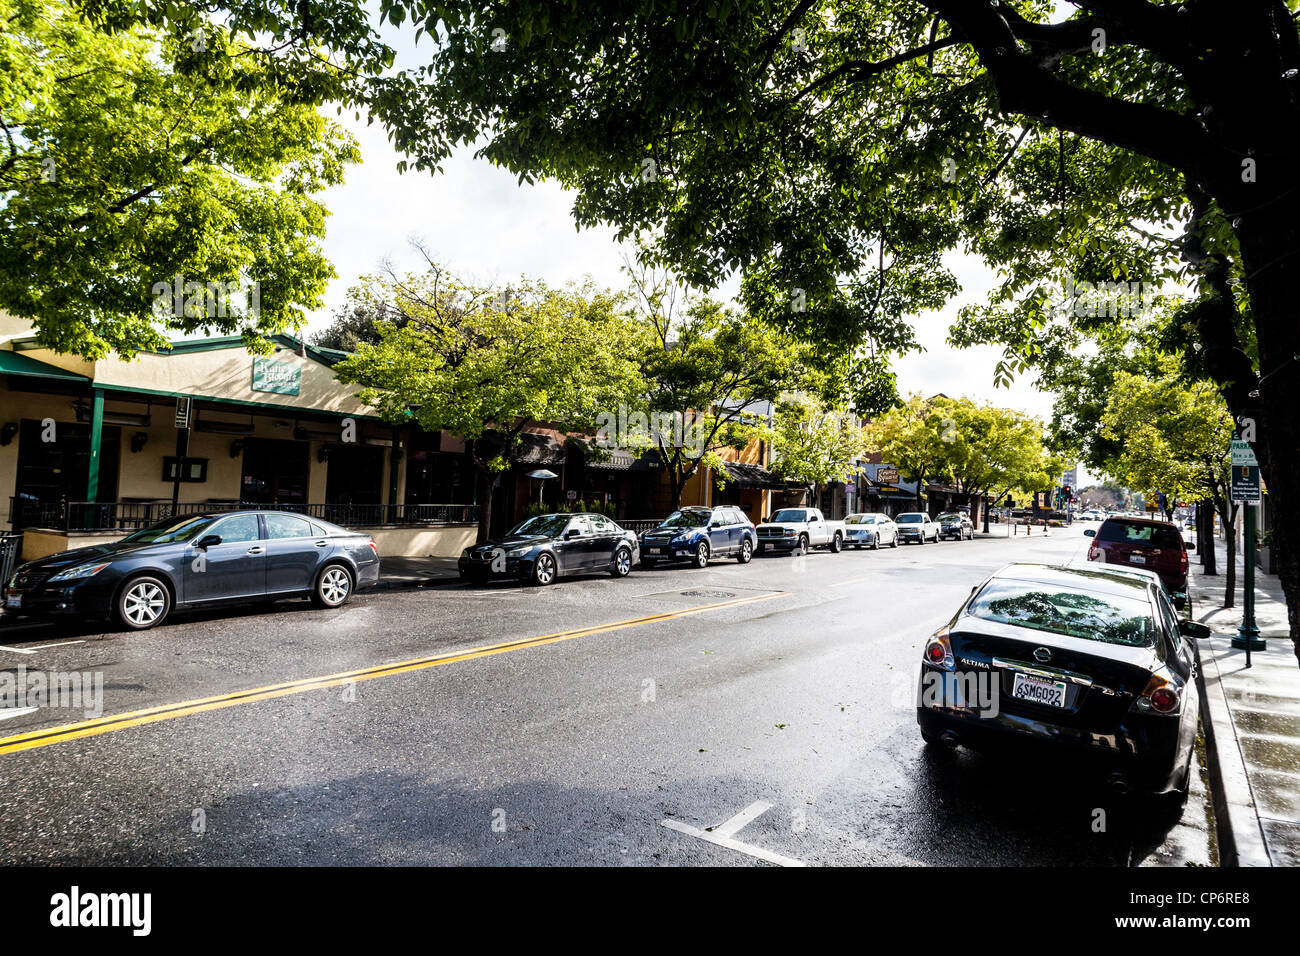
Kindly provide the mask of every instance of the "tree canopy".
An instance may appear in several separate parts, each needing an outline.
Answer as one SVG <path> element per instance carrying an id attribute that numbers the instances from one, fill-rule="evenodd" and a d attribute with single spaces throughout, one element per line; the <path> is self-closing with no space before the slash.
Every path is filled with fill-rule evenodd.
<path id="1" fill-rule="evenodd" d="M 557 290 L 525 278 L 513 285 L 507 298 L 499 290 L 463 283 L 435 263 L 426 273 L 375 280 L 354 292 L 356 303 L 402 320 L 378 323 L 379 343 L 359 345 L 356 353 L 334 366 L 340 380 L 360 385 L 359 397 L 395 423 L 415 422 L 429 432 L 444 430 L 464 440 L 473 463 L 483 479 L 480 514 L 480 539 L 488 537 L 494 478 L 507 468 L 520 432 L 531 422 L 549 423 L 578 430 L 589 428 L 601 410 L 616 406 L 621 397 L 636 388 L 638 370 L 625 345 L 637 339 L 637 329 L 617 312 L 615 299 L 589 286 Z"/>
<path id="2" fill-rule="evenodd" d="M 163 347 L 174 333 L 204 329 L 246 333 L 252 341 L 301 324 L 307 309 L 315 308 L 333 271 L 320 249 L 327 212 L 314 195 L 339 181 L 358 154 L 352 138 L 319 114 L 310 96 L 280 84 L 275 68 L 265 60 L 246 57 L 230 32 L 205 18 L 193 17 L 186 32 L 169 32 L 136 23 L 110 33 L 83 19 L 66 0 L 0 0 L 0 197 L 0 308 L 32 321 L 41 345 L 91 357 Z"/>

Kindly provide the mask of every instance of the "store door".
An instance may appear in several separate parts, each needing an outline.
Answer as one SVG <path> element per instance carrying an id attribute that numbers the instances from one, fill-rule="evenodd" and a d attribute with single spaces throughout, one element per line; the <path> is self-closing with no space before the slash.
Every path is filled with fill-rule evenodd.
<path id="1" fill-rule="evenodd" d="M 328 466 L 326 486 L 327 519 L 342 525 L 373 524 L 382 523 L 382 507 L 385 476 L 383 447 L 348 444 L 331 444 L 326 446 Z"/>
<path id="2" fill-rule="evenodd" d="M 67 503 L 86 501 L 90 456 L 90 428 L 89 424 L 57 422 L 45 424 L 37 420 L 23 419 L 20 428 L 18 458 L 13 507 L 15 526 L 49 526 L 63 519 Z M 111 502 L 116 500 L 120 459 L 120 427 L 104 426 L 101 433 L 98 502 Z M 79 514 L 70 517 L 82 524 L 87 516 Z"/>
<path id="3" fill-rule="evenodd" d="M 241 501 L 256 504 L 307 504 L 309 463 L 307 442 L 251 438 L 246 440 L 243 459 L 243 473 L 241 485 Z"/>

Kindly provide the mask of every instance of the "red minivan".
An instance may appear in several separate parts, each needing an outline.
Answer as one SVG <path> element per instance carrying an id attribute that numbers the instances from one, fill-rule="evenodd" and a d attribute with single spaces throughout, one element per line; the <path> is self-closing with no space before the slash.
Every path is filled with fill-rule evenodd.
<path id="1" fill-rule="evenodd" d="M 1187 588 L 1188 559 L 1186 546 L 1181 533 L 1173 524 L 1159 520 L 1124 517 L 1108 517 L 1097 530 L 1087 529 L 1084 534 L 1095 539 L 1088 552 L 1088 561 L 1142 568 L 1157 572 L 1168 591 L 1176 595 L 1185 595 Z"/>

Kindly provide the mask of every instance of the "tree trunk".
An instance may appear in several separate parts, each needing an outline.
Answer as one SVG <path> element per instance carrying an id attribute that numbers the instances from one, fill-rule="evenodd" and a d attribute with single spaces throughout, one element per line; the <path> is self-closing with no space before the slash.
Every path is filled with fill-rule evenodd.
<path id="1" fill-rule="evenodd" d="M 1216 548 L 1213 532 L 1213 507 L 1208 501 L 1197 502 L 1197 516 L 1198 546 L 1201 550 L 1201 558 L 1204 574 L 1208 576 L 1217 576 Z"/>
<path id="2" fill-rule="evenodd" d="M 1216 495 L 1215 505 L 1224 524 L 1226 549 L 1225 587 L 1223 607 L 1228 608 L 1235 607 L 1236 573 L 1236 549 L 1235 520 L 1237 508 L 1233 503 Z"/>
<path id="3" fill-rule="evenodd" d="M 1295 291 L 1300 282 L 1300 197 L 1294 192 L 1294 164 L 1283 161 L 1268 183 L 1268 191 L 1253 198 L 1253 208 L 1238 219 L 1236 228 L 1256 332 L 1260 374 L 1257 399 L 1243 398 L 1240 386 L 1228 391 L 1239 402 L 1228 401 L 1243 430 L 1242 417 L 1255 419 L 1257 439 L 1254 444 L 1277 520 L 1272 540 L 1276 551 L 1276 570 L 1286 598 L 1293 651 L 1300 661 L 1300 463 L 1296 452 L 1300 447 L 1300 426 L 1295 415 L 1293 386 L 1300 369 L 1300 325 L 1295 318 Z M 1287 139 L 1295 156 L 1294 129 L 1274 130 Z"/>

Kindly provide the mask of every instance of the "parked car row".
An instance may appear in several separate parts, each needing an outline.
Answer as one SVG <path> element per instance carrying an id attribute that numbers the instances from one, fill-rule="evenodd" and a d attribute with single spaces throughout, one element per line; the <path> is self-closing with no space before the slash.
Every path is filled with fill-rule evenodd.
<path id="1" fill-rule="evenodd" d="M 974 527 L 967 515 L 953 511 L 933 519 L 921 512 L 891 517 L 881 514 L 855 513 L 842 520 L 827 520 L 818 508 L 783 508 L 755 526 L 738 506 L 725 506 L 681 508 L 639 536 L 622 528 L 605 515 L 557 513 L 527 518 L 502 537 L 465 549 L 457 562 L 461 578 L 476 584 L 495 578 L 522 580 L 544 586 L 564 576 L 604 571 L 616 577 L 626 577 L 636 565 L 646 568 L 677 562 L 704 569 L 715 559 L 733 559 L 744 565 L 765 552 L 806 552 L 817 547 L 836 553 L 847 547 L 875 549 L 915 541 L 922 544 L 948 537 L 963 540 L 973 539 Z"/>
<path id="2" fill-rule="evenodd" d="M 19 566 L 3 586 L 3 609 L 8 615 L 88 620 L 112 619 L 124 628 L 140 630 L 160 625 L 174 610 L 303 596 L 326 608 L 342 606 L 354 592 L 377 584 L 381 559 L 373 537 L 292 512 L 249 510 L 171 517 L 116 541 L 50 555 Z M 880 514 L 854 514 L 843 521 L 827 520 L 817 508 L 784 508 L 756 527 L 737 506 L 682 508 L 639 537 L 600 513 L 546 514 L 528 518 L 499 539 L 465 549 L 457 562 L 461 578 L 477 582 L 503 576 L 545 586 L 564 576 L 598 571 L 625 578 L 638 563 L 649 568 L 660 562 L 685 561 L 702 568 L 718 557 L 748 563 L 756 553 L 824 548 L 836 553 L 849 545 L 860 548 L 974 535 L 968 517 L 953 512 L 932 520 L 921 512 L 892 519 Z"/>

